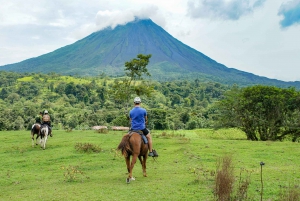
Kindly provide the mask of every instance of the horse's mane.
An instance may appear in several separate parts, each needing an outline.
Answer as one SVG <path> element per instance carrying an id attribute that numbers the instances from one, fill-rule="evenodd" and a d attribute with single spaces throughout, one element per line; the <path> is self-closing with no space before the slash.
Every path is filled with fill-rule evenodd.
<path id="1" fill-rule="evenodd" d="M 129 141 L 130 136 L 129 134 L 125 134 L 122 139 L 120 143 L 117 148 L 119 150 L 121 150 L 123 156 L 126 157 L 128 156 L 128 152 L 131 152 L 131 149 Z"/>

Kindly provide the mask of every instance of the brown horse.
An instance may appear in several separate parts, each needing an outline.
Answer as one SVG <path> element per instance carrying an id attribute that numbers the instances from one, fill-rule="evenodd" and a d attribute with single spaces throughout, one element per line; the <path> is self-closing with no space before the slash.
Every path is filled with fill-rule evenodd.
<path id="1" fill-rule="evenodd" d="M 35 133 L 37 135 L 36 138 L 36 145 L 38 144 L 37 141 L 37 140 L 40 136 L 40 131 L 41 125 L 38 123 L 34 123 L 36 124 L 33 124 L 31 131 L 32 145 L 33 148 L 34 146 L 34 137 Z"/>
<path id="2" fill-rule="evenodd" d="M 130 183 L 131 180 L 135 180 L 136 179 L 132 176 L 132 172 L 135 164 L 137 160 L 138 157 L 142 166 L 143 174 L 144 177 L 147 177 L 146 170 L 146 164 L 148 149 L 148 144 L 145 144 L 143 140 L 142 141 L 142 136 L 138 133 L 133 131 L 123 136 L 122 140 L 119 145 L 117 149 L 120 150 L 125 158 L 126 163 L 128 172 L 128 176 L 126 180 L 127 183 Z M 130 158 L 132 155 L 132 159 L 130 163 Z"/>

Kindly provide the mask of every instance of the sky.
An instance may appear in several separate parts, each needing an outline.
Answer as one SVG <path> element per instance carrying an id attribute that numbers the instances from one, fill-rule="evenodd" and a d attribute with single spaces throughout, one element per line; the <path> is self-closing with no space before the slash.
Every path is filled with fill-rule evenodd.
<path id="1" fill-rule="evenodd" d="M 160 26 L 178 40 L 204 54 L 214 60 L 228 67 L 270 78 L 286 81 L 300 81 L 300 0 L 175 0 L 169 1 L 163 0 L 40 0 L 0 0 L 0 65 L 15 63 L 51 52 L 59 48 L 73 43 L 95 32 L 108 27 L 114 28 L 118 25 L 123 25 L 133 20 L 137 17 L 144 19 L 150 18 L 153 22 Z"/>

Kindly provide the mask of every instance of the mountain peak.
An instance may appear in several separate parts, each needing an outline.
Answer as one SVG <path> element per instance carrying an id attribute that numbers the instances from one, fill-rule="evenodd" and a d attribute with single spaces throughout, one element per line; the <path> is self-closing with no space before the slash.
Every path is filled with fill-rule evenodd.
<path id="1" fill-rule="evenodd" d="M 72 44 L 35 58 L 28 59 L 18 63 L 1 66 L 0 70 L 14 71 L 19 72 L 39 72 L 44 73 L 55 72 L 61 74 L 71 75 L 75 74 L 89 76 L 94 76 L 103 73 L 114 76 L 120 75 L 124 75 L 124 63 L 133 59 L 139 54 L 152 54 L 148 67 L 149 71 L 154 79 L 166 80 L 175 79 L 200 79 L 203 81 L 214 81 L 227 84 L 237 83 L 243 85 L 260 83 L 286 86 L 287 83 L 258 76 L 227 67 L 217 62 L 198 51 L 184 44 L 172 36 L 150 19 L 143 19 L 136 17 L 134 20 L 124 25 L 119 25 L 112 29 L 108 28 L 94 33 Z M 291 84 L 299 85 L 299 82 Z"/>

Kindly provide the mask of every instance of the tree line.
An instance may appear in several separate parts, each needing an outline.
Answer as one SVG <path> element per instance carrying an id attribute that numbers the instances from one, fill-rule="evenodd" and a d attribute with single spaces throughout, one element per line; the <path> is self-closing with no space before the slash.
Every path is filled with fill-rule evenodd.
<path id="1" fill-rule="evenodd" d="M 15 130 L 30 129 L 40 111 L 48 110 L 52 118 L 54 129 L 60 129 L 71 128 L 78 129 L 89 128 L 96 125 L 117 126 L 129 126 L 128 115 L 129 110 L 133 107 L 133 98 L 138 94 L 129 94 L 128 98 L 125 102 L 119 98 L 120 94 L 116 88 L 117 85 L 122 85 L 125 79 L 121 77 L 114 78 L 103 75 L 92 77 L 65 76 L 52 73 L 48 74 L 32 73 L 19 73 L 2 71 L 0 74 L 0 130 Z M 147 109 L 149 117 L 149 129 L 186 129 L 205 128 L 212 127 L 213 123 L 211 106 L 215 101 L 220 99 L 228 87 L 217 83 L 200 83 L 197 79 L 192 81 L 171 81 L 167 82 L 147 81 L 137 81 L 133 87 L 138 91 L 137 85 L 144 85 L 138 90 L 151 90 L 151 94 L 139 92 L 142 100 L 142 105 Z M 146 83 L 149 85 L 147 89 L 145 87 Z"/>
<path id="2" fill-rule="evenodd" d="M 52 118 L 53 129 L 89 129 L 93 126 L 99 125 L 108 126 L 129 126 L 128 112 L 133 106 L 133 99 L 136 95 L 142 98 L 142 106 L 147 109 L 149 120 L 148 128 L 162 130 L 166 129 L 170 130 L 185 129 L 234 127 L 243 130 L 248 140 L 277 140 L 290 139 L 295 142 L 300 135 L 300 93 L 294 88 L 282 88 L 258 85 L 245 87 L 229 86 L 211 82 L 200 82 L 198 78 L 194 80 L 154 81 L 146 78 L 151 77 L 146 67 L 152 55 L 144 55 L 140 54 L 134 59 L 125 63 L 125 77 L 109 77 L 104 74 L 93 77 L 67 76 L 51 73 L 47 74 L 35 73 L 20 73 L 0 71 L 0 130 L 29 130 L 35 122 L 35 118 L 42 110 L 48 110 Z"/>

